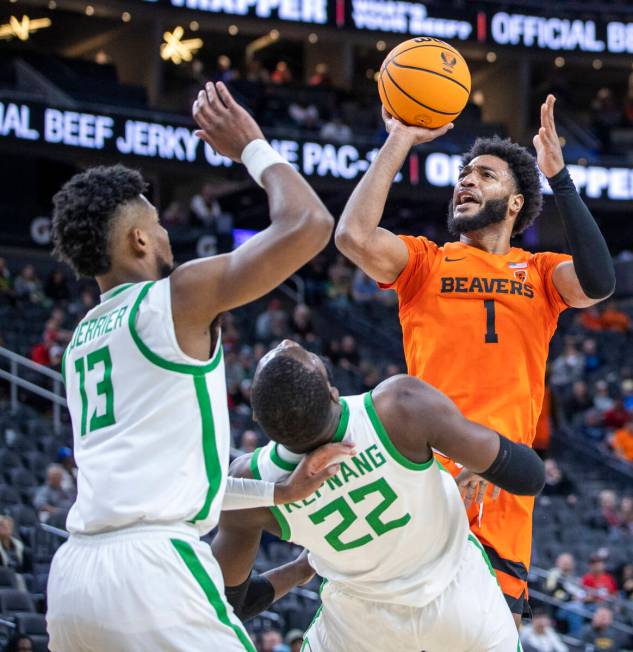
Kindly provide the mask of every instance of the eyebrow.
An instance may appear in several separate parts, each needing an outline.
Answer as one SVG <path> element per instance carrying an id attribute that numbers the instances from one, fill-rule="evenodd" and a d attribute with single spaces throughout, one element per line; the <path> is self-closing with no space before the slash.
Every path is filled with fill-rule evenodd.
<path id="1" fill-rule="evenodd" d="M 483 165 L 477 165 L 473 166 L 469 164 L 461 168 L 460 172 L 460 176 L 465 173 L 469 173 L 473 168 L 494 173 L 494 174 L 498 174 L 500 172 L 491 167 Z"/>

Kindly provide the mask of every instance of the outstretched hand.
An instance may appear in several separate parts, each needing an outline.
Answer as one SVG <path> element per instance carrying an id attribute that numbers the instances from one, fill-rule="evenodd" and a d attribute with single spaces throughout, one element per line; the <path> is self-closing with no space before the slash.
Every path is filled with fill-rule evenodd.
<path id="1" fill-rule="evenodd" d="M 299 465 L 285 481 L 275 485 L 275 504 L 282 504 L 299 501 L 309 497 L 329 478 L 336 474 L 339 470 L 341 461 L 356 454 L 356 449 L 353 444 L 345 442 L 332 443 L 322 446 L 303 458 Z"/>
<path id="2" fill-rule="evenodd" d="M 556 98 L 550 94 L 541 106 L 541 126 L 538 132 L 533 139 L 533 143 L 536 150 L 538 167 L 547 178 L 552 178 L 564 168 L 564 162 L 562 148 L 556 130 L 554 118 L 554 106 Z"/>
<path id="3" fill-rule="evenodd" d="M 387 131 L 390 135 L 401 136 L 410 140 L 410 147 L 424 143 L 430 142 L 446 134 L 449 130 L 453 128 L 453 122 L 436 129 L 429 129 L 407 125 L 388 113 L 384 106 L 382 108 L 382 117 Z"/>
<path id="4" fill-rule="evenodd" d="M 192 107 L 193 118 L 200 128 L 195 134 L 220 154 L 228 157 L 235 161 L 240 163 L 242 150 L 252 140 L 264 138 L 262 131 L 254 119 L 233 97 L 223 82 L 216 83 L 208 82 L 198 95 Z"/>

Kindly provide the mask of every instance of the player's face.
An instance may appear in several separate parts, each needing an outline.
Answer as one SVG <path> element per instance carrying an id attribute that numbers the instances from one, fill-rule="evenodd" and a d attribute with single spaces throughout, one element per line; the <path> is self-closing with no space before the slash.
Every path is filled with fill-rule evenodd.
<path id="1" fill-rule="evenodd" d="M 511 197 L 515 190 L 515 181 L 507 162 L 495 156 L 483 155 L 475 158 L 461 170 L 449 207 L 449 216 L 448 220 L 449 230 L 455 235 L 481 229 L 505 220 L 509 213 L 508 209 Z"/>

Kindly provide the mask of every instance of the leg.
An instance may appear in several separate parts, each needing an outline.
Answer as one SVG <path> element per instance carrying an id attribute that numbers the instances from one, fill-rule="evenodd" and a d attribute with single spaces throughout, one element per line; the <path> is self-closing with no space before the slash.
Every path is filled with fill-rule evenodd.
<path id="1" fill-rule="evenodd" d="M 376 603 L 358 599 L 332 587 L 325 583 L 321 593 L 322 603 L 304 637 L 302 652 L 382 652 L 393 650 L 400 652 L 420 652 L 420 648 L 417 644 L 414 629 L 416 609 L 396 605 Z"/>

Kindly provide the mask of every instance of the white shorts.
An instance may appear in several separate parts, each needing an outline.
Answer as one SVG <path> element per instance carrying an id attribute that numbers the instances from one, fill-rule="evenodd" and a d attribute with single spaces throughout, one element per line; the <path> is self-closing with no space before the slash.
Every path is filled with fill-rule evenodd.
<path id="1" fill-rule="evenodd" d="M 208 545 L 200 540 L 192 527 L 182 524 L 171 527 L 141 526 L 99 535 L 74 535 L 56 552 L 49 576 L 47 621 L 51 652 L 191 652 L 195 651 L 256 652 L 250 638 L 225 599 L 222 575 Z"/>
<path id="2" fill-rule="evenodd" d="M 322 604 L 305 636 L 302 652 L 425 652 L 520 652 L 519 635 L 513 618 L 482 548 L 478 541 L 471 535 L 461 566 L 453 582 L 431 603 L 421 608 L 367 601 L 351 595 L 332 583 L 325 583 L 322 590 Z"/>

